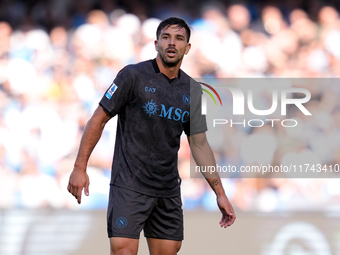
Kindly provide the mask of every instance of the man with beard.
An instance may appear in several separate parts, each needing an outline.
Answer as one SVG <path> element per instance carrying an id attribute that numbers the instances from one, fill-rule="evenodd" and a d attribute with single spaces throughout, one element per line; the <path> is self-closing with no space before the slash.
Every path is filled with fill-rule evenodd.
<path id="1" fill-rule="evenodd" d="M 89 195 L 89 180 L 86 170 L 87 163 L 91 153 L 99 139 L 106 123 L 114 116 L 118 114 L 117 134 L 112 169 L 109 202 L 107 216 L 108 231 L 111 247 L 111 255 L 137 255 L 140 233 L 143 228 L 151 255 L 170 255 L 177 254 L 183 239 L 183 215 L 180 188 L 181 181 L 177 167 L 177 160 L 181 133 L 185 131 L 194 159 L 199 166 L 210 166 L 215 165 L 215 160 L 211 149 L 206 139 L 205 133 L 207 129 L 205 116 L 200 114 L 200 101 L 201 89 L 190 90 L 190 83 L 194 81 L 180 69 L 183 58 L 190 50 L 190 29 L 184 20 L 172 17 L 161 22 L 156 33 L 155 49 L 158 53 L 155 59 L 124 67 L 119 73 L 101 100 L 98 107 L 89 121 L 84 131 L 73 171 L 70 177 L 68 189 L 80 203 L 82 191 L 85 188 L 85 194 Z M 233 209 L 225 193 L 218 175 L 206 173 L 205 177 L 217 196 L 217 203 L 222 213 L 221 226 L 226 227 L 234 223 L 235 217 Z"/>

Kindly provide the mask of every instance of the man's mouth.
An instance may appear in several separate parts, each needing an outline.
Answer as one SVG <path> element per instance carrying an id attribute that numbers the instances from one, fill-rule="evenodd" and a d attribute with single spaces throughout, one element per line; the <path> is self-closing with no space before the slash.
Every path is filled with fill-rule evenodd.
<path id="1" fill-rule="evenodd" d="M 177 51 L 176 49 L 170 48 L 171 49 L 167 49 L 166 52 L 169 57 L 174 57 L 176 55 Z"/>

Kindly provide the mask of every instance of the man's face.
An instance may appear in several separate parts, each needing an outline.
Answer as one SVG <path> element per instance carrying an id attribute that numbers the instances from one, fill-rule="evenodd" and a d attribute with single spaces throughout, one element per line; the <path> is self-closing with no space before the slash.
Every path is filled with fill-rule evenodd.
<path id="1" fill-rule="evenodd" d="M 189 52 L 191 46 L 190 43 L 187 43 L 187 36 L 185 28 L 181 28 L 176 25 L 172 25 L 162 30 L 159 36 L 159 39 L 155 41 L 155 46 L 158 53 L 164 64 L 171 67 L 178 65 L 183 58 L 183 56 Z"/>

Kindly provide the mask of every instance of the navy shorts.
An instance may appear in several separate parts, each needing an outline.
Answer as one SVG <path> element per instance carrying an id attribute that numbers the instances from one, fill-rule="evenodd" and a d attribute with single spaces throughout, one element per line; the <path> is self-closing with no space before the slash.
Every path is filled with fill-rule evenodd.
<path id="1" fill-rule="evenodd" d="M 148 196 L 131 190 L 111 185 L 110 186 L 110 191 L 107 215 L 107 225 L 108 237 L 121 237 L 139 239 L 141 230 L 143 229 L 145 237 L 180 241 L 183 240 L 183 214 L 181 197 L 161 198 Z"/>

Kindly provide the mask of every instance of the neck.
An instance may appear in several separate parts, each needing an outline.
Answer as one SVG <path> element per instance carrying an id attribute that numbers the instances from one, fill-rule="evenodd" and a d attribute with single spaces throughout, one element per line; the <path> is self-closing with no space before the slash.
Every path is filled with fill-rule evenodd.
<path id="1" fill-rule="evenodd" d="M 171 67 L 167 66 L 160 57 L 161 56 L 157 55 L 156 60 L 157 64 L 159 68 L 160 72 L 167 76 L 169 79 L 173 79 L 177 77 L 179 72 L 180 67 L 182 60 L 175 66 Z"/>

